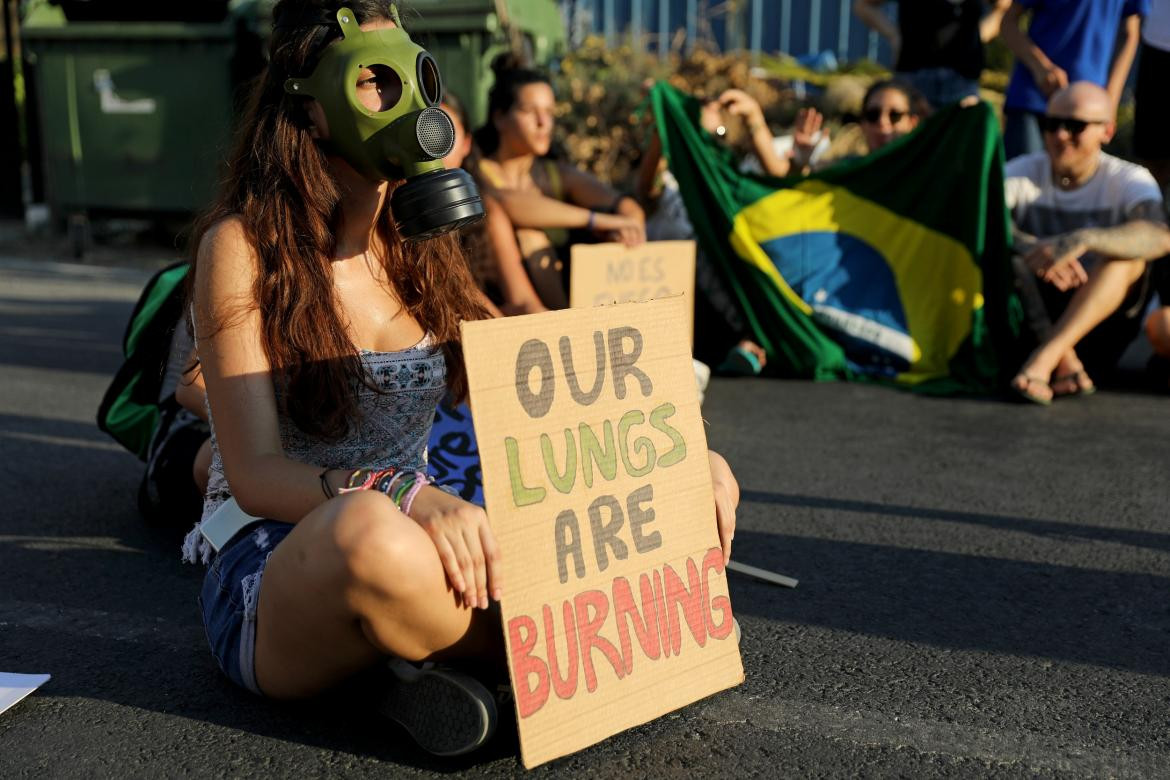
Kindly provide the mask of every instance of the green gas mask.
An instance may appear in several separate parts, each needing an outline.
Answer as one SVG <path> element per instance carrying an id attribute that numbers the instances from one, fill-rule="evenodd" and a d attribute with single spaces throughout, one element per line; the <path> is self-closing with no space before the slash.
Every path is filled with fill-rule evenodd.
<path id="1" fill-rule="evenodd" d="M 391 17 L 397 27 L 362 31 L 352 10 L 342 7 L 335 15 L 343 37 L 325 48 L 313 73 L 305 78 L 289 78 L 284 85 L 286 93 L 317 99 L 328 122 L 330 137 L 322 146 L 340 156 L 365 177 L 375 180 L 407 180 L 393 192 L 390 205 L 401 234 L 409 240 L 423 240 L 480 220 L 484 210 L 476 186 L 466 170 L 445 170 L 441 159 L 451 151 L 456 136 L 451 118 L 439 107 L 443 87 L 436 61 L 426 50 L 414 43 L 402 28 L 396 7 L 391 5 Z M 357 96 L 357 78 L 366 67 L 374 70 L 382 88 L 383 110 L 376 111 L 364 106 Z"/>

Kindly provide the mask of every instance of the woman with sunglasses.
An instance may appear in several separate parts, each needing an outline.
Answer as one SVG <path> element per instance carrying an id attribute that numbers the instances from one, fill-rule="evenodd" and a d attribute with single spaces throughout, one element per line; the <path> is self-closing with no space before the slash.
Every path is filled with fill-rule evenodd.
<path id="1" fill-rule="evenodd" d="M 869 152 L 873 152 L 914 130 L 929 111 L 929 107 L 919 93 L 911 85 L 895 80 L 886 80 L 873 83 L 866 92 L 862 102 L 861 129 Z"/>

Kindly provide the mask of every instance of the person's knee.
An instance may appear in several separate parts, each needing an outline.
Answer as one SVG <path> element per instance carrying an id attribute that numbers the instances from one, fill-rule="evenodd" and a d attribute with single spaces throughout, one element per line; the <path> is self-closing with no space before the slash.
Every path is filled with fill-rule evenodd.
<path id="1" fill-rule="evenodd" d="M 430 543 L 427 539 L 409 531 L 414 530 L 402 523 L 403 515 L 384 494 L 374 491 L 358 491 L 336 499 L 341 505 L 330 526 L 332 541 L 340 555 L 347 579 L 351 587 L 366 592 L 372 591 L 389 598 L 406 598 L 418 585 L 419 577 L 413 576 L 421 557 L 420 541 Z"/>
<path id="2" fill-rule="evenodd" d="M 1155 352 L 1161 356 L 1170 358 L 1170 306 L 1162 306 L 1154 311 L 1147 319 L 1145 325 L 1148 338 Z"/>

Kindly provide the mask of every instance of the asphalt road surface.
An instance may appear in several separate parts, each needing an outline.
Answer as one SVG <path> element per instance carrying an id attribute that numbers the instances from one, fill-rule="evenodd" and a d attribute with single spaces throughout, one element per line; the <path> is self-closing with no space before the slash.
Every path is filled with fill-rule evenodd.
<path id="1" fill-rule="evenodd" d="M 801 579 L 794 591 L 731 576 L 732 601 L 744 632 L 745 684 L 530 773 L 633 777 L 1058 776 L 1165 777 L 1170 769 L 1170 529 L 1166 454 L 1170 431 L 1170 398 L 1116 389 L 1045 408 L 987 400 L 932 399 L 861 385 L 715 379 L 703 407 L 712 447 L 728 455 L 744 488 L 735 558 Z M 141 466 L 93 425 L 97 403 L 119 359 L 121 331 L 146 274 L 137 271 L 0 260 L 0 672 L 52 672 L 52 682 L 0 717 L 0 777 L 434 776 L 460 771 L 474 778 L 522 775 L 512 721 L 482 754 L 457 762 L 429 760 L 414 750 L 399 729 L 368 714 L 360 685 L 313 703 L 272 704 L 236 689 L 215 671 L 194 606 L 202 570 L 178 562 L 179 530 L 147 526 L 133 503 Z"/>

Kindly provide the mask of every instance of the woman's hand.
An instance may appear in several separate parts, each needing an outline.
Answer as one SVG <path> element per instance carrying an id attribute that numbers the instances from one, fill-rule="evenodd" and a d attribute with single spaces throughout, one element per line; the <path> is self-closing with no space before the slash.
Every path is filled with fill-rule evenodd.
<path id="1" fill-rule="evenodd" d="M 502 592 L 502 584 L 500 576 L 500 553 L 483 509 L 429 485 L 422 489 L 413 501 L 410 515 L 430 536 L 435 545 L 452 588 L 461 596 L 464 607 L 487 609 L 490 598 L 499 602 Z"/>
<path id="2" fill-rule="evenodd" d="M 730 561 L 732 541 L 735 535 L 736 511 L 740 497 L 740 488 L 727 462 L 720 454 L 709 450 L 709 457 L 715 502 L 717 526 L 725 565 Z"/>
<path id="3" fill-rule="evenodd" d="M 767 127 L 762 108 L 759 103 L 745 91 L 738 89 L 728 89 L 721 94 L 718 99 L 721 108 L 731 115 L 743 118 L 749 130 L 754 133 L 759 129 Z"/>
<path id="4" fill-rule="evenodd" d="M 637 217 L 620 214 L 610 214 L 599 212 L 594 212 L 594 230 L 611 241 L 619 242 L 629 247 L 637 246 L 646 241 L 644 220 Z"/>
<path id="5" fill-rule="evenodd" d="M 793 158 L 801 169 L 810 165 L 812 155 L 816 147 L 827 135 L 827 131 L 823 130 L 823 115 L 814 108 L 806 107 L 798 111 L 793 129 Z"/>

